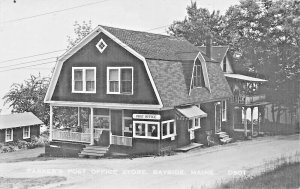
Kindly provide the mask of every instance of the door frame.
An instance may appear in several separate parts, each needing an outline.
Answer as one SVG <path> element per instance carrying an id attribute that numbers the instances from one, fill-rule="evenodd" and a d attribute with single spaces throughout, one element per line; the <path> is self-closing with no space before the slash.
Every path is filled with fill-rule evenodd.
<path id="1" fill-rule="evenodd" d="M 219 127 L 219 132 L 221 132 L 222 128 L 221 130 L 222 124 L 222 115 L 221 102 L 217 102 L 214 104 L 215 118 L 215 124 L 214 122 L 215 128 L 215 133 L 219 133 L 217 131 L 217 127 Z M 217 126 L 217 106 L 220 106 L 219 113 L 219 126 Z"/>

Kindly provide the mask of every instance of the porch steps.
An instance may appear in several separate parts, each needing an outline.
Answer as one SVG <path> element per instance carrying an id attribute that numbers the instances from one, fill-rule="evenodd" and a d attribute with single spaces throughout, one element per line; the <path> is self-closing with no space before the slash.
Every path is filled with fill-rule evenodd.
<path id="1" fill-rule="evenodd" d="M 176 152 L 187 152 L 193 149 L 199 148 L 203 146 L 203 144 L 197 143 L 192 143 L 186 146 L 175 149 Z"/>
<path id="2" fill-rule="evenodd" d="M 103 157 L 107 152 L 109 147 L 107 146 L 108 147 L 102 146 L 94 146 L 88 145 L 81 151 L 82 152 L 78 154 L 80 158 L 81 157 Z"/>
<path id="3" fill-rule="evenodd" d="M 233 139 L 229 137 L 229 135 L 225 132 L 220 132 L 215 134 L 218 135 L 219 139 L 222 144 L 226 144 L 231 142 Z"/>

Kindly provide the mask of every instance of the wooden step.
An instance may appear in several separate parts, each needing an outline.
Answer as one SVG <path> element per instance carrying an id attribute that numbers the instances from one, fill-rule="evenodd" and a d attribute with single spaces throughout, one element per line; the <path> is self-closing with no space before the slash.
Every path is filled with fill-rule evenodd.
<path id="1" fill-rule="evenodd" d="M 94 157 L 101 157 L 105 155 L 108 151 L 108 148 L 110 147 L 98 146 L 94 146 L 88 145 L 81 151 L 82 152 L 78 154 L 80 158 L 81 157 L 87 157 L 85 156 Z"/>

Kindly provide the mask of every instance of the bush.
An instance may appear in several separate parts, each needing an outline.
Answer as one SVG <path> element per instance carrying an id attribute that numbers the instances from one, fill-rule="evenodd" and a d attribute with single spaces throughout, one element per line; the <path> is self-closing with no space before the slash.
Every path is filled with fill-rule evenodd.
<path id="1" fill-rule="evenodd" d="M 19 149 L 26 149 L 27 147 L 27 142 L 23 140 L 18 140 L 16 144 L 15 144 L 18 148 Z"/>
<path id="2" fill-rule="evenodd" d="M 6 146 L 5 145 L 2 149 L 1 153 L 5 153 L 9 152 L 9 148 Z"/>

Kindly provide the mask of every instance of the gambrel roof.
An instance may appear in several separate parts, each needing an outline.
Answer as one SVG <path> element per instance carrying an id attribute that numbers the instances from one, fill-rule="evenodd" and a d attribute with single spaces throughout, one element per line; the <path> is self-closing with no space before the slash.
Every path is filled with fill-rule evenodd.
<path id="1" fill-rule="evenodd" d="M 146 32 L 135 31 L 123 29 L 104 26 L 99 26 L 77 45 L 62 56 L 58 61 L 57 68 L 54 72 L 54 78 L 51 82 L 50 87 L 56 83 L 59 72 L 59 70 L 64 61 L 86 44 L 97 35 L 102 32 L 128 51 L 144 62 L 150 80 L 159 102 L 161 108 L 173 107 L 184 104 L 193 103 L 198 103 L 230 98 L 232 95 L 230 88 L 226 80 L 218 63 L 214 60 L 207 57 L 200 49 L 184 39 L 166 35 L 155 34 Z M 206 79 L 209 84 L 207 88 L 196 88 L 191 90 L 191 84 L 194 62 L 196 58 L 199 58 L 204 65 L 204 72 L 206 75 Z M 53 89 L 47 91 L 45 102 L 51 102 L 51 96 L 53 92 Z"/>

